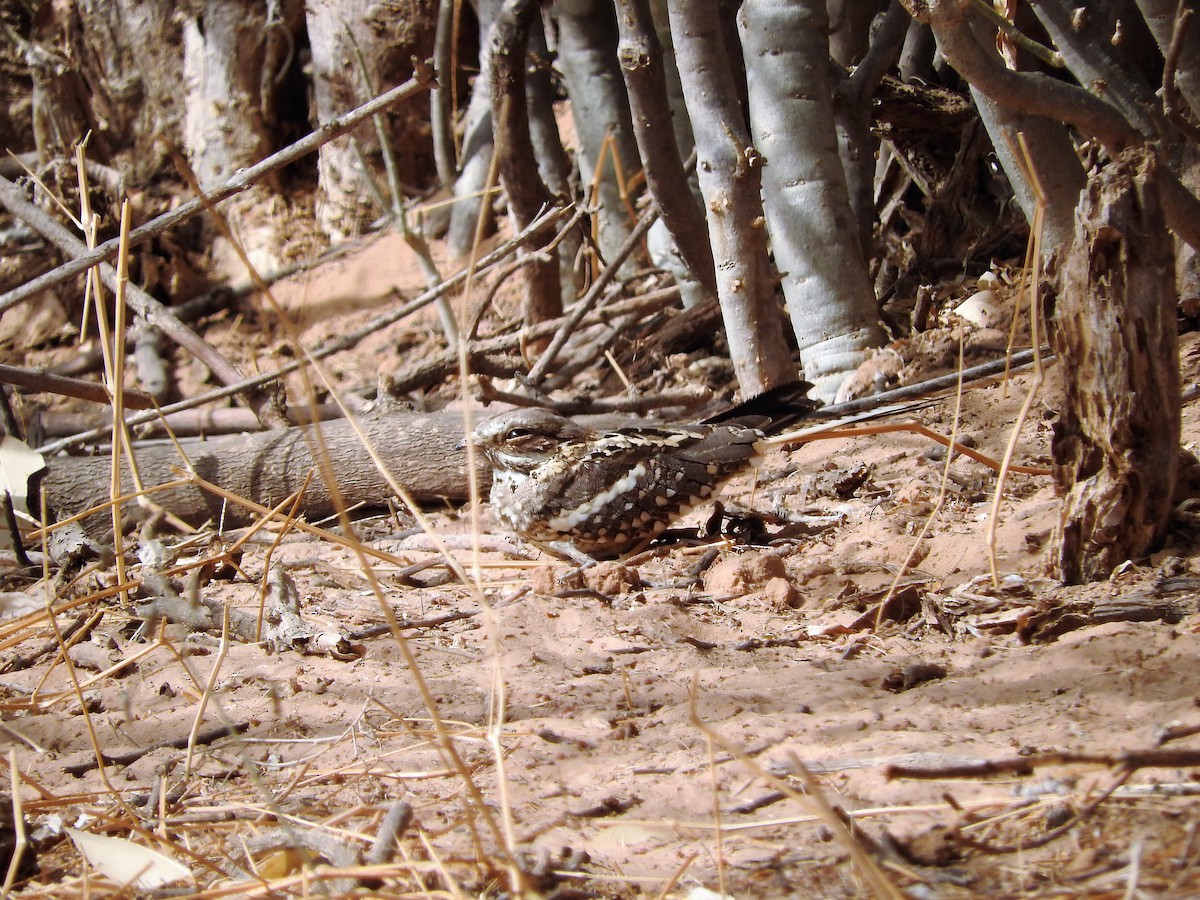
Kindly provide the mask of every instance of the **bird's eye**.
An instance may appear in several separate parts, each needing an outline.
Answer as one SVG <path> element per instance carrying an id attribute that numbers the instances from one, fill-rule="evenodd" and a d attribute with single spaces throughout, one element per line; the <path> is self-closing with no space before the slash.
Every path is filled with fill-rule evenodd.
<path id="1" fill-rule="evenodd" d="M 508 430 L 505 436 L 505 441 L 512 441 L 529 436 L 533 433 L 530 429 L 522 427 L 515 427 Z"/>

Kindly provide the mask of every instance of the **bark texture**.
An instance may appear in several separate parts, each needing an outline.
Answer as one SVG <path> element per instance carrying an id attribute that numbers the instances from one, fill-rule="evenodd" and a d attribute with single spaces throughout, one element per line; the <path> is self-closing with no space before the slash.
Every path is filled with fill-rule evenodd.
<path id="1" fill-rule="evenodd" d="M 553 204 L 553 198 L 539 172 L 530 134 L 528 108 L 525 86 L 526 53 L 529 32 L 539 4 L 530 0 L 506 0 L 489 33 L 486 71 L 490 80 L 495 151 L 498 157 L 501 181 L 506 191 L 516 227 L 525 228 L 544 209 Z M 524 315 L 527 325 L 557 317 L 562 311 L 557 256 L 545 255 L 537 259 L 531 258 L 526 268 L 527 286 Z"/>
<path id="2" fill-rule="evenodd" d="M 43 4 L 35 20 L 32 42 L 26 49 L 36 94 L 35 133 L 43 157 L 72 154 L 73 144 L 90 128 L 89 149 L 91 157 L 116 166 L 133 179 L 150 180 L 163 163 L 164 147 L 180 140 L 178 73 L 182 63 L 179 20 L 170 5 L 148 0 L 80 0 L 73 4 Z"/>
<path id="3" fill-rule="evenodd" d="M 249 6 L 240 0 L 204 0 L 191 5 L 183 25 L 184 77 L 187 94 L 184 122 L 184 142 L 190 165 L 201 187 L 207 191 L 227 180 L 237 168 L 252 164 L 270 154 L 273 142 L 264 122 L 260 80 L 263 62 L 263 34 L 267 25 L 265 8 Z"/>
<path id="4" fill-rule="evenodd" d="M 1056 264 L 1057 297 L 1052 342 L 1067 379 L 1053 442 L 1055 478 L 1063 499 L 1060 523 L 1052 540 L 1050 565 L 1055 575 L 1070 584 L 1107 578 L 1119 563 L 1144 556 L 1162 541 L 1172 512 L 1180 463 L 1180 384 L 1172 248 L 1155 182 L 1156 164 L 1148 153 L 1128 151 L 1092 178 L 1079 201 L 1074 240 Z"/>
<path id="5" fill-rule="evenodd" d="M 783 323 L 774 299 L 773 281 L 768 261 L 762 202 L 760 159 L 747 134 L 716 4 L 668 0 L 670 25 L 680 71 L 684 73 L 683 89 L 696 141 L 698 177 L 706 208 L 719 300 L 734 369 L 743 395 L 750 397 L 797 378 L 783 335 Z"/>
<path id="6" fill-rule="evenodd" d="M 411 56 L 426 56 L 431 49 L 436 26 L 429 3 L 419 0 L 305 0 L 305 12 L 312 55 L 312 81 L 317 118 L 322 125 L 412 75 Z M 374 163 L 381 149 L 372 125 L 366 122 L 348 136 L 324 145 L 319 152 L 318 170 L 321 195 L 317 211 L 322 229 L 336 242 L 361 232 L 378 213 L 359 151 Z M 408 132 L 401 140 L 392 139 L 401 180 L 411 184 L 418 180 L 412 157 L 417 143 L 412 128 L 427 116 L 423 110 L 412 116 L 399 113 Z"/>
<path id="7" fill-rule="evenodd" d="M 315 463 L 305 428 L 296 427 L 206 441 L 190 441 L 183 444 L 198 477 L 269 508 L 300 489 Z M 467 485 L 465 452 L 456 448 L 464 433 L 459 415 L 393 413 L 365 419 L 361 422 L 373 446 L 390 465 L 392 473 L 419 501 L 464 500 Z M 338 420 L 321 426 L 336 481 L 347 506 L 385 507 L 392 493 L 347 420 Z M 111 460 L 106 457 L 60 457 L 51 459 L 41 485 L 51 511 L 58 519 L 107 502 Z M 239 526 L 254 518 L 244 509 L 198 487 L 188 486 L 152 495 L 155 502 L 194 525 L 209 521 Z M 138 469 L 147 487 L 177 479 L 171 468 L 183 465 L 174 447 L 165 443 L 137 448 Z M 317 471 L 304 496 L 300 510 L 311 522 L 335 512 L 328 488 Z M 92 518 L 97 527 L 104 528 L 111 521 L 106 511 Z M 124 490 L 133 490 L 126 466 Z"/>
<path id="8" fill-rule="evenodd" d="M 571 101 L 572 114 L 580 146 L 578 157 L 581 181 L 586 196 L 596 198 L 597 243 L 605 260 L 613 259 L 633 228 L 632 199 L 627 199 L 625 184 L 641 169 L 637 144 L 634 138 L 626 92 L 617 56 L 618 32 L 611 0 L 556 0 L 553 6 L 559 28 L 558 60 Z M 622 275 L 632 275 L 637 267 L 633 259 L 622 268 Z"/>
<path id="9" fill-rule="evenodd" d="M 648 0 L 617 0 L 619 34 L 618 55 L 628 94 L 634 131 L 644 168 L 647 185 L 658 206 L 664 224 L 674 245 L 665 251 L 680 258 L 687 273 L 677 277 L 682 290 L 686 281 L 698 282 L 704 294 L 716 297 L 716 286 L 712 252 L 705 223 L 691 190 L 674 129 L 662 125 L 672 118 L 662 48 L 657 37 Z"/>
<path id="10" fill-rule="evenodd" d="M 821 0 L 748 0 L 739 12 L 738 21 L 746 64 L 750 118 L 756 149 L 766 158 L 763 170 L 763 206 L 790 316 L 798 340 L 805 378 L 814 384 L 814 395 L 828 402 L 834 400 L 841 385 L 865 358 L 866 350 L 884 343 L 876 300 L 860 244 L 839 153 L 828 74 L 827 16 Z"/>
<path id="11" fill-rule="evenodd" d="M 1176 86 L 1193 112 L 1200 109 L 1200 26 L 1193 13 L 1192 22 L 1184 37 L 1184 42 L 1175 76 Z M 1176 0 L 1136 0 L 1137 6 L 1144 16 L 1147 25 L 1164 56 L 1168 53 L 1176 26 L 1176 14 L 1179 7 Z"/>

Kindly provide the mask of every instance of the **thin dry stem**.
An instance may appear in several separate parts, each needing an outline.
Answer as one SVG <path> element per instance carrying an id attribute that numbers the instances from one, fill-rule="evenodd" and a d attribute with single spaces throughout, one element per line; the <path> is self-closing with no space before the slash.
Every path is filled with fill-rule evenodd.
<path id="1" fill-rule="evenodd" d="M 361 340 L 421 309 L 446 292 L 456 288 L 466 280 L 469 269 L 462 269 L 434 289 L 426 291 L 409 302 L 374 319 L 370 322 L 309 352 L 313 359 L 322 359 L 353 347 Z M 130 427 L 157 420 L 160 416 L 201 406 L 233 395 L 264 386 L 298 370 L 304 363 L 303 358 L 297 358 L 271 372 L 247 378 L 237 382 L 158 409 L 131 416 L 125 422 Z M 549 211 L 518 234 L 490 253 L 477 264 L 480 271 L 501 261 L 546 229 L 571 214 L 571 208 L 564 207 Z M 105 437 L 111 432 L 111 426 L 102 426 L 44 445 L 38 451 L 50 454 L 72 447 L 83 442 Z"/>
<path id="2" fill-rule="evenodd" d="M 11 803 L 11 811 L 14 830 L 14 845 L 3 885 L 0 889 L 0 900 L 7 900 L 17 876 L 27 845 L 21 796 L 21 780 L 18 767 L 16 748 L 10 748 L 8 756 L 8 764 L 10 779 Z"/>
<path id="3" fill-rule="evenodd" d="M 313 456 L 328 490 L 342 528 L 348 536 L 346 544 L 355 555 L 393 635 L 429 715 L 438 739 L 438 748 L 456 772 L 470 799 L 466 809 L 473 836 L 477 819 L 481 818 L 496 844 L 507 848 L 507 843 L 470 771 L 461 758 L 454 741 L 439 713 L 437 703 L 421 672 L 415 655 L 400 629 L 364 546 L 357 538 L 331 465 L 321 427 L 306 427 Z M 278 317 L 288 341 L 293 347 L 298 361 L 308 363 L 297 368 L 311 410 L 317 407 L 315 391 L 309 376 L 309 371 L 315 371 L 340 407 L 382 476 L 427 533 L 438 545 L 446 562 L 465 584 L 471 584 L 458 561 L 450 552 L 405 487 L 395 479 L 317 359 L 304 349 L 289 318 L 260 277 L 221 216 L 212 209 L 214 216 L 233 243 L 248 272 L 257 283 Z M 507 853 L 513 891 L 522 891 L 524 880 L 515 856 Z M 481 605 L 486 603 L 481 590 L 474 590 Z"/>
<path id="4" fill-rule="evenodd" d="M 425 66 L 419 65 L 414 77 L 346 114 L 325 124 L 310 134 L 252 166 L 237 170 L 227 182 L 208 193 L 192 199 L 132 230 L 126 239 L 131 246 L 136 246 L 173 228 L 203 213 L 207 205 L 216 204 L 248 189 L 267 175 L 310 153 L 353 128 L 361 121 L 429 87 L 434 78 Z M 113 239 L 0 296 L 0 312 L 117 255 L 120 241 Z"/>
<path id="5" fill-rule="evenodd" d="M 923 523 L 904 561 L 897 571 L 884 597 L 880 602 L 873 629 L 877 632 L 882 624 L 883 617 L 903 578 L 913 565 L 917 553 L 937 518 L 944 507 L 948 490 L 951 468 L 955 455 L 954 448 L 957 444 L 957 438 L 962 412 L 962 387 L 961 374 L 963 367 L 964 342 L 960 336 L 958 352 L 958 368 L 960 379 L 955 399 L 955 407 L 951 430 L 947 443 L 948 448 L 939 485 L 939 489 L 933 507 Z"/>
<path id="6" fill-rule="evenodd" d="M 221 670 L 229 648 L 229 640 L 230 620 L 229 609 L 226 605 L 222 619 L 222 631 L 213 665 L 197 705 L 192 727 L 189 733 L 184 768 L 185 778 L 191 776 L 194 754 L 197 743 L 197 738 L 203 724 L 206 710 L 214 695 Z"/>
<path id="7" fill-rule="evenodd" d="M 861 437 L 885 433 L 910 432 L 930 439 L 997 472 L 1001 471 L 1003 463 L 941 434 L 920 423 L 912 422 L 903 422 L 848 428 L 840 427 L 840 423 L 818 426 L 786 433 L 767 439 L 764 443 L 770 446 L 780 445 L 791 446 L 818 440 Z M 1006 471 L 1034 475 L 1049 475 L 1053 472 L 1046 467 L 1011 464 Z M 847 419 L 842 422 L 852 422 L 856 419 Z"/>
<path id="8" fill-rule="evenodd" d="M 1008 472 L 1016 470 L 1011 463 L 1022 428 L 1043 385 L 1045 376 L 1041 359 L 1039 330 L 1040 316 L 1038 301 L 1040 290 L 1040 267 L 1045 218 L 1048 201 L 1023 134 L 1018 134 L 1019 151 L 1012 154 L 1018 160 L 1035 194 L 1036 201 L 1025 258 L 1025 270 L 1029 275 L 1029 309 L 1034 368 L 1034 377 L 1013 426 L 998 475 L 985 537 L 993 586 L 1000 587 L 998 555 L 998 525 Z"/>
<path id="9" fill-rule="evenodd" d="M 73 696 L 78 702 L 90 743 L 97 762 L 99 777 L 115 804 L 130 818 L 135 818 L 133 811 L 129 808 L 121 794 L 110 781 L 102 750 L 91 712 L 85 699 L 75 666 L 65 648 L 65 642 L 53 611 L 53 598 L 48 589 L 51 583 L 49 575 L 49 554 L 43 542 L 43 582 L 46 586 L 45 605 L 48 622 L 62 651 L 62 660 L 71 683 L 71 691 L 65 693 L 69 696 Z M 43 496 L 41 518 L 43 523 L 47 522 L 48 514 Z"/>

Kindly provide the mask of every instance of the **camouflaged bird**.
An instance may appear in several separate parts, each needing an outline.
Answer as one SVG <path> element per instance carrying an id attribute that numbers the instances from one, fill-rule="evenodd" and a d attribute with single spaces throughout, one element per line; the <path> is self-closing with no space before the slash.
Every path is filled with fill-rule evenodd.
<path id="1" fill-rule="evenodd" d="M 610 558 L 644 546 L 667 529 L 673 520 L 709 498 L 730 478 L 758 462 L 765 436 L 812 410 L 816 404 L 804 397 L 791 401 L 788 416 L 746 415 L 765 402 L 757 398 L 732 409 L 715 420 L 689 426 L 634 425 L 598 430 L 544 409 L 525 409 L 504 413 L 483 422 L 475 431 L 474 440 L 493 465 L 493 479 L 490 500 L 500 521 L 523 539 L 562 555 Z M 792 392 L 807 390 L 807 384 L 789 386 Z"/>

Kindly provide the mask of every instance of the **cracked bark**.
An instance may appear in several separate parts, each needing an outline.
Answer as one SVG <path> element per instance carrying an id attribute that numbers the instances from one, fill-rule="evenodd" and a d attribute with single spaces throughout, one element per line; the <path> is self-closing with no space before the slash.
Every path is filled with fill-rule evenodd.
<path id="1" fill-rule="evenodd" d="M 1059 522 L 1050 545 L 1050 568 L 1067 584 L 1106 579 L 1120 562 L 1145 556 L 1162 542 L 1173 510 L 1180 467 L 1180 385 L 1172 247 L 1156 185 L 1159 165 L 1148 152 L 1128 151 L 1090 180 L 1077 208 L 1075 238 L 1055 264 L 1057 296 L 1051 340 L 1064 372 L 1070 373 L 1053 439 L 1055 479 L 1063 499 Z"/>

